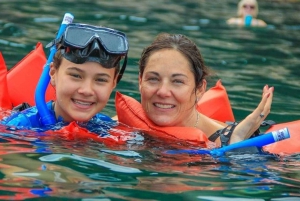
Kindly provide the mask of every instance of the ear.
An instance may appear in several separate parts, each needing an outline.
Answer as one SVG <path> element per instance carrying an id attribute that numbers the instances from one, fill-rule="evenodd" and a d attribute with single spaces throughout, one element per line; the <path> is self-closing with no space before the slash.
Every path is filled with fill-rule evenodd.
<path id="1" fill-rule="evenodd" d="M 54 65 L 52 61 L 50 64 L 50 69 L 49 74 L 50 78 L 50 82 L 53 87 L 55 86 L 55 76 L 57 72 L 57 70 Z"/>
<path id="2" fill-rule="evenodd" d="M 141 94 L 142 86 L 142 76 L 140 72 L 139 75 L 139 90 Z"/>
<path id="3" fill-rule="evenodd" d="M 113 84 L 112 89 L 116 89 L 115 88 L 117 84 L 118 75 L 117 77 L 116 75 L 113 81 Z"/>
<path id="4" fill-rule="evenodd" d="M 139 72 L 139 90 L 141 93 L 141 89 L 142 77 L 140 73 Z"/>
<path id="5" fill-rule="evenodd" d="M 196 89 L 196 95 L 198 102 L 206 91 L 207 83 L 208 82 L 204 79 L 203 78 L 202 85 Z"/>

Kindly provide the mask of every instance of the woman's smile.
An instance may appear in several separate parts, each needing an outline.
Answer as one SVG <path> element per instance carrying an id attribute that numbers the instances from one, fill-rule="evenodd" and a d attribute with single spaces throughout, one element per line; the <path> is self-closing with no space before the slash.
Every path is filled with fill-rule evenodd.
<path id="1" fill-rule="evenodd" d="M 155 103 L 153 105 L 158 108 L 163 109 L 170 109 L 175 107 L 175 105 L 169 104 Z"/>

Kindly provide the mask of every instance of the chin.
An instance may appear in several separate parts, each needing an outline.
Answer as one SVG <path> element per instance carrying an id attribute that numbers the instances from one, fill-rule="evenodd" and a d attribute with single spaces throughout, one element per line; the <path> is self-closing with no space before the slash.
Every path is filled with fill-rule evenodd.
<path id="1" fill-rule="evenodd" d="M 172 124 L 172 122 L 162 118 L 163 119 L 160 119 L 156 118 L 151 120 L 158 126 L 171 126 Z"/>
<path id="2" fill-rule="evenodd" d="M 84 117 L 81 115 L 74 118 L 75 121 L 84 122 L 90 121 L 89 120 L 93 117 L 87 116 L 89 117 Z"/>

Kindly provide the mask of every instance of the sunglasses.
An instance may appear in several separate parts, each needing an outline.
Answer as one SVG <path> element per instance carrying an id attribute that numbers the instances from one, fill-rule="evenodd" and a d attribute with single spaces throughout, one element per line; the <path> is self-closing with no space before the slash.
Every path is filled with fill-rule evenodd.
<path id="1" fill-rule="evenodd" d="M 254 8 L 255 10 L 255 6 L 253 5 L 249 5 L 245 4 L 244 6 L 243 4 L 243 8 L 249 8 L 253 10 Z"/>
<path id="2" fill-rule="evenodd" d="M 62 53 L 63 57 L 72 62 L 77 64 L 81 64 L 88 61 L 99 62 L 104 68 L 111 68 L 118 67 L 121 59 L 125 57 L 122 68 L 119 73 L 117 82 L 119 82 L 125 70 L 127 62 L 128 42 L 125 34 L 119 31 L 112 29 L 108 28 L 76 23 L 72 23 L 67 26 L 66 29 L 61 38 L 53 43 L 60 46 L 59 50 L 60 49 Z"/>

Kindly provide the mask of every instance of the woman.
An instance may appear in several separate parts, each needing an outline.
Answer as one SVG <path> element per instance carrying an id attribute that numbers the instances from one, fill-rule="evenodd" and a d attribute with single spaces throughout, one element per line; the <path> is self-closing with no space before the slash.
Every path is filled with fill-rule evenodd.
<path id="1" fill-rule="evenodd" d="M 158 127 L 195 128 L 202 131 L 212 141 L 217 140 L 219 146 L 221 144 L 219 136 L 221 136 L 222 145 L 226 145 L 229 143 L 234 143 L 248 138 L 259 128 L 261 123 L 269 113 L 271 105 L 274 88 L 266 85 L 263 89 L 263 93 L 261 102 L 255 110 L 241 122 L 237 125 L 228 125 L 221 123 L 209 118 L 197 111 L 196 107 L 198 102 L 206 90 L 207 83 L 206 79 L 209 74 L 209 69 L 205 66 L 204 61 L 199 50 L 195 44 L 186 37 L 182 35 L 159 34 L 152 44 L 144 49 L 139 64 L 139 88 L 141 95 L 141 101 L 142 111 L 136 111 L 137 115 L 144 112 L 149 122 L 145 123 L 157 126 Z M 117 107 L 117 112 L 118 116 L 125 112 L 123 108 Z M 141 128 L 142 126 L 134 124 L 135 120 L 125 122 L 131 122 L 133 127 Z M 192 135 L 191 131 L 184 135 Z"/>
<path id="2" fill-rule="evenodd" d="M 53 61 L 50 65 L 50 70 L 49 74 L 51 78 L 50 82 L 56 91 L 56 100 L 48 102 L 47 106 L 51 113 L 55 118 L 57 123 L 67 124 L 73 121 L 89 123 L 97 122 L 99 120 L 112 120 L 108 117 L 99 113 L 105 106 L 109 99 L 111 93 L 122 76 L 125 69 L 128 50 L 128 44 L 127 39 L 124 33 L 108 28 L 75 23 L 68 25 L 61 38 L 52 42 L 52 46 L 55 45 L 58 50 L 54 57 Z M 46 126 L 40 121 L 41 117 L 36 107 L 33 107 L 21 112 L 18 112 L 2 120 L 1 124 L 30 128 L 42 128 Z M 125 60 L 120 71 L 120 62 L 125 56 Z"/>
<path id="3" fill-rule="evenodd" d="M 256 18 L 258 14 L 258 4 L 256 0 L 241 0 L 238 4 L 238 8 L 237 15 L 238 17 L 231 18 L 227 20 L 227 24 L 232 25 L 245 26 L 249 26 L 264 27 L 268 25 L 262 20 Z"/>

